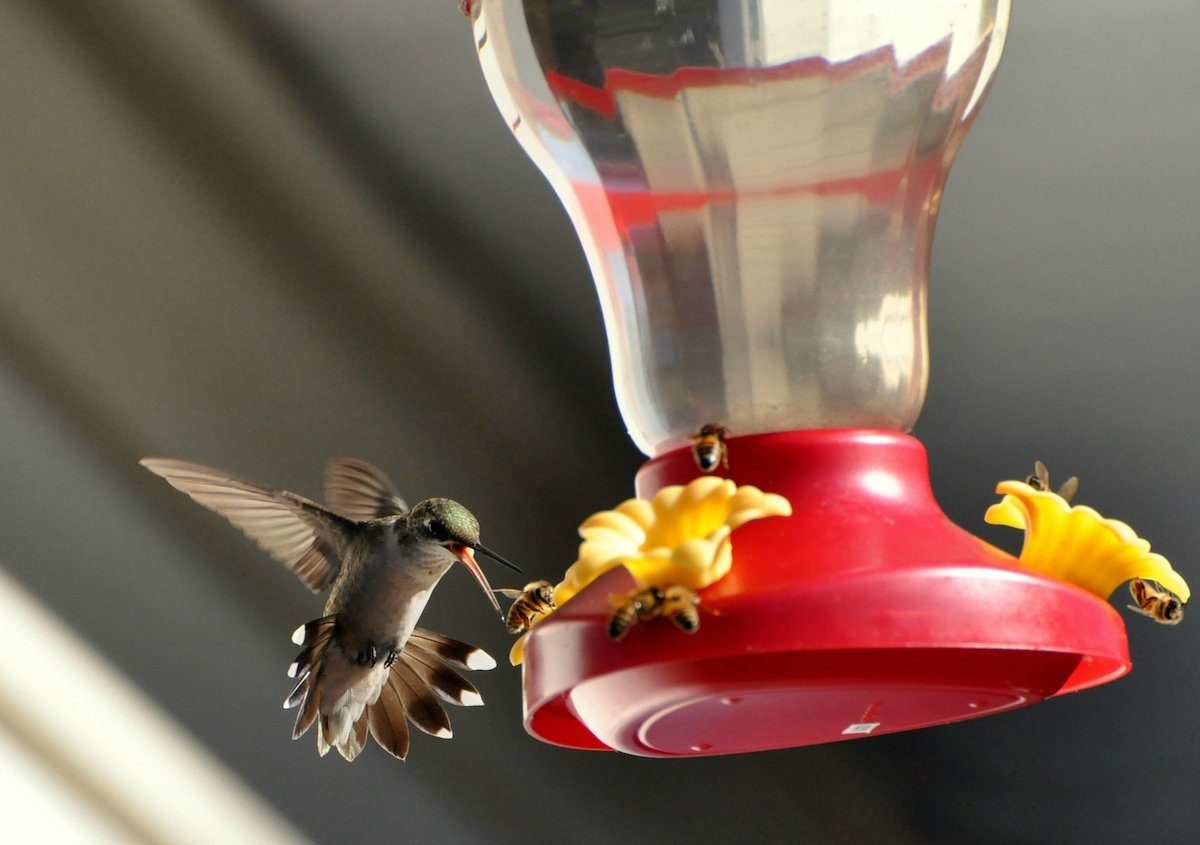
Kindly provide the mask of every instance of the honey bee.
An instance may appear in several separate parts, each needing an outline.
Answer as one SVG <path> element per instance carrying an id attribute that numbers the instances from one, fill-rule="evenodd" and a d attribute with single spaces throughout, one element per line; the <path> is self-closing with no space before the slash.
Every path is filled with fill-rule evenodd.
<path id="1" fill-rule="evenodd" d="M 693 455 L 698 466 L 703 472 L 711 472 L 720 464 L 728 470 L 728 453 L 725 441 L 728 432 L 723 426 L 711 423 L 704 425 L 692 436 L 693 448 Z"/>
<path id="2" fill-rule="evenodd" d="M 502 589 L 495 591 L 515 600 L 505 616 L 506 631 L 511 634 L 520 634 L 529 629 L 535 617 L 552 612 L 556 607 L 553 597 L 553 586 L 549 581 L 542 580 L 528 583 L 522 590 Z"/>
<path id="3" fill-rule="evenodd" d="M 1041 491 L 1051 491 L 1049 471 L 1041 460 L 1035 462 L 1035 473 L 1027 477 L 1026 482 L 1029 486 Z M 1078 490 L 1079 482 L 1078 477 L 1072 476 L 1060 486 L 1057 494 L 1065 501 L 1069 503 Z"/>
<path id="4" fill-rule="evenodd" d="M 618 606 L 610 619 L 608 627 L 608 634 L 610 638 L 618 641 L 623 639 L 642 613 L 643 606 L 638 597 L 643 594 L 639 593 L 632 596 Z"/>
<path id="5" fill-rule="evenodd" d="M 635 622 L 646 622 L 661 616 L 669 618 L 684 633 L 693 633 L 698 630 L 700 623 L 699 612 L 701 608 L 699 596 L 695 591 L 679 586 L 664 587 L 652 587 L 636 592 L 620 601 L 609 622 L 608 633 L 611 638 L 618 641 L 624 638 Z"/>
<path id="6" fill-rule="evenodd" d="M 1136 605 L 1127 605 L 1130 609 L 1149 617 L 1162 624 L 1171 625 L 1177 624 L 1182 620 L 1184 612 L 1184 604 L 1178 597 L 1163 588 L 1155 582 L 1141 579 L 1132 579 L 1129 588 Z"/>

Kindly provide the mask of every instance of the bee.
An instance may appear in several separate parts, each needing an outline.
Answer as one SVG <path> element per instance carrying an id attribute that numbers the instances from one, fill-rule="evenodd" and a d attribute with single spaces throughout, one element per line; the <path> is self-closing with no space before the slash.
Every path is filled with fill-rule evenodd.
<path id="1" fill-rule="evenodd" d="M 698 467 L 704 472 L 711 472 L 720 464 L 728 470 L 728 453 L 725 441 L 728 432 L 723 426 L 711 423 L 702 426 L 691 438 L 693 443 L 692 452 Z"/>
<path id="2" fill-rule="evenodd" d="M 641 597 L 650 591 L 642 591 L 631 596 L 617 607 L 609 621 L 608 634 L 611 639 L 619 641 L 625 637 L 629 630 L 642 614 L 644 605 Z"/>
<path id="3" fill-rule="evenodd" d="M 698 630 L 700 624 L 699 611 L 701 606 L 699 596 L 695 591 L 679 586 L 672 586 L 663 591 L 663 600 L 660 611 L 660 615 L 667 617 L 682 631 L 686 633 L 693 633 Z"/>
<path id="4" fill-rule="evenodd" d="M 506 631 L 511 634 L 520 634 L 528 630 L 536 617 L 552 612 L 556 607 L 553 597 L 553 586 L 549 581 L 541 580 L 527 584 L 522 590 L 502 589 L 495 591 L 515 600 L 508 610 L 505 619 Z"/>
<path id="5" fill-rule="evenodd" d="M 1184 604 L 1178 597 L 1163 588 L 1155 582 L 1141 579 L 1132 579 L 1129 588 L 1136 605 L 1128 605 L 1129 608 L 1162 624 L 1171 625 L 1177 624 L 1182 620 L 1184 612 Z"/>
<path id="6" fill-rule="evenodd" d="M 1048 470 L 1044 463 L 1039 460 L 1035 462 L 1035 473 L 1027 477 L 1026 482 L 1029 486 L 1040 491 L 1052 491 L 1050 484 L 1050 478 Z M 1078 477 L 1072 476 L 1060 486 L 1057 494 L 1065 501 L 1069 503 L 1078 490 L 1079 482 Z"/>
<path id="7" fill-rule="evenodd" d="M 609 622 L 608 633 L 611 638 L 618 641 L 624 638 L 635 622 L 646 622 L 661 616 L 667 617 L 684 633 L 693 633 L 698 630 L 700 623 L 699 612 L 701 608 L 699 596 L 695 591 L 677 585 L 666 587 L 652 587 L 636 592 L 620 601 Z"/>

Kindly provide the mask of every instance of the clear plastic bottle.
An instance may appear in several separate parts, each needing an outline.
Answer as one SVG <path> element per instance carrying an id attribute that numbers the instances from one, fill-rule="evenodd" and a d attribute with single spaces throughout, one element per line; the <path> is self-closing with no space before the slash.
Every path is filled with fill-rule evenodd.
<path id="1" fill-rule="evenodd" d="M 720 423 L 734 434 L 858 426 L 908 431 L 920 412 L 927 376 L 925 307 L 930 247 L 944 179 L 999 60 L 1008 18 L 1009 0 L 903 3 L 892 0 L 482 0 L 474 30 L 486 79 L 505 118 L 563 201 L 583 243 L 603 306 L 619 406 L 635 443 L 651 457 L 683 444 L 702 423 Z"/>

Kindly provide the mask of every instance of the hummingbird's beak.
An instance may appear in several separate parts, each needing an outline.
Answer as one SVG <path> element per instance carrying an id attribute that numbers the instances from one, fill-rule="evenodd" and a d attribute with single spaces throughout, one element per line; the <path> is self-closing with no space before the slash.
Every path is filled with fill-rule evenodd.
<path id="1" fill-rule="evenodd" d="M 499 604 L 487 579 L 475 558 L 473 553 L 476 549 L 503 564 L 519 572 L 521 571 L 515 566 L 479 544 L 473 548 L 463 545 L 456 544 L 450 548 L 456 558 L 470 571 L 482 588 L 498 614 L 502 614 Z"/>
<path id="2" fill-rule="evenodd" d="M 524 574 L 523 570 L 503 557 L 484 546 L 480 543 L 476 543 L 473 549 L 485 555 L 504 566 L 520 574 Z"/>

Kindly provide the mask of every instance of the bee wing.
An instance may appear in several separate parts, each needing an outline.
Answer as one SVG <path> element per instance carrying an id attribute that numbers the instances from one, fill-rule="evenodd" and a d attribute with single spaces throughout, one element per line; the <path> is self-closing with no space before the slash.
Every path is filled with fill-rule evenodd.
<path id="1" fill-rule="evenodd" d="M 1048 469 L 1042 461 L 1035 461 L 1035 476 L 1041 483 L 1043 490 L 1050 490 L 1049 483 L 1050 479 Z"/>
<path id="2" fill-rule="evenodd" d="M 366 461 L 350 458 L 330 460 L 326 466 L 324 485 L 327 503 L 335 511 L 350 519 L 366 521 L 389 516 L 402 515 L 408 511 L 408 505 L 399 495 L 389 477 L 381 470 Z"/>
<path id="3" fill-rule="evenodd" d="M 1079 481 L 1078 477 L 1072 476 L 1065 482 L 1061 486 L 1058 491 L 1059 496 L 1069 503 L 1077 492 L 1079 485 Z"/>
<path id="4" fill-rule="evenodd" d="M 354 532 L 353 524 L 314 502 L 290 492 L 273 490 L 267 487 L 235 478 L 219 470 L 177 459 L 148 457 L 138 461 L 142 466 L 156 474 L 203 506 L 221 515 L 277 560 L 294 572 L 313 593 L 320 593 L 333 581 L 340 567 L 339 547 L 344 539 Z"/>
<path id="5" fill-rule="evenodd" d="M 1148 597 L 1149 585 L 1142 579 L 1134 578 L 1129 583 L 1129 591 L 1134 600 L 1139 606 L 1145 603 Z"/>
<path id="6" fill-rule="evenodd" d="M 1139 606 L 1130 604 L 1131 605 L 1126 605 L 1127 608 L 1141 615 L 1149 617 L 1154 618 L 1154 614 L 1151 612 Z"/>
<path id="7" fill-rule="evenodd" d="M 507 588 L 501 588 L 499 589 L 494 589 L 493 592 L 504 596 L 508 598 L 518 599 L 525 594 L 522 590 Z"/>

